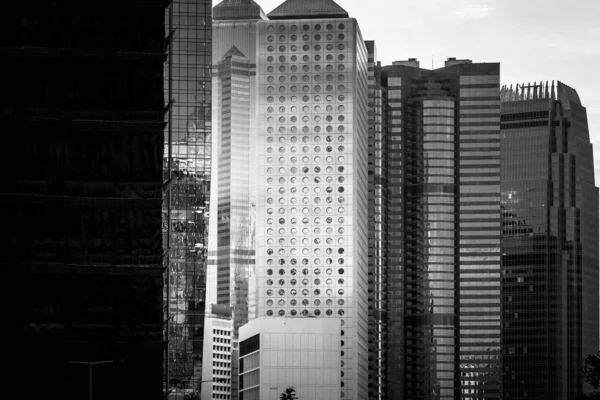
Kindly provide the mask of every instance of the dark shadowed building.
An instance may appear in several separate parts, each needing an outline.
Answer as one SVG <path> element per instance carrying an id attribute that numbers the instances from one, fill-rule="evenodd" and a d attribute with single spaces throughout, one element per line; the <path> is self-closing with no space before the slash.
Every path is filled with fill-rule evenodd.
<path id="1" fill-rule="evenodd" d="M 163 256 L 161 224 L 163 138 L 165 106 L 163 95 L 165 51 L 165 10 L 169 0 L 130 0 L 91 2 L 59 0 L 51 1 L 25 1 L 13 4 L 0 18 L 2 29 L 0 44 L 4 80 L 0 104 L 0 128 L 4 134 L 2 168 L 5 173 L 0 198 L 5 214 L 0 241 L 3 280 L 8 283 L 8 306 L 4 318 L 8 325 L 8 392 L 18 392 L 11 398 L 110 399 L 162 399 L 163 355 Z"/>
<path id="2" fill-rule="evenodd" d="M 496 399 L 501 395 L 500 336 L 500 129 L 499 63 L 473 63 L 469 60 L 448 59 L 444 68 L 433 70 L 420 69 L 418 61 L 412 59 L 384 67 L 382 71 L 382 84 L 387 90 L 387 201 L 386 252 L 387 256 L 385 314 L 386 326 L 387 399 Z"/>
<path id="3" fill-rule="evenodd" d="M 368 53 L 368 213 L 369 232 L 368 275 L 368 303 L 369 311 L 368 323 L 369 399 L 384 399 L 386 395 L 388 374 L 386 366 L 387 356 L 386 344 L 387 340 L 387 281 L 386 277 L 387 269 L 387 206 L 388 202 L 387 173 L 386 119 L 385 117 L 387 100 L 386 91 L 381 82 L 381 63 L 377 61 L 377 50 L 374 41 L 365 41 Z"/>
<path id="4" fill-rule="evenodd" d="M 589 137 L 586 112 L 575 90 L 560 82 L 555 86 L 546 84 L 521 85 L 502 89 L 502 176 L 503 254 L 502 258 L 503 340 L 503 390 L 505 399 L 571 399 L 582 390 L 582 377 L 579 368 L 587 354 L 595 354 L 598 347 L 598 189 L 594 183 L 593 152 Z"/>

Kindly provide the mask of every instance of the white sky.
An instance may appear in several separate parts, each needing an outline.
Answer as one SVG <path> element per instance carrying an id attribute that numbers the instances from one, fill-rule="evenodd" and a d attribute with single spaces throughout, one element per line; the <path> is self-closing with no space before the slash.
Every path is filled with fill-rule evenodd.
<path id="1" fill-rule="evenodd" d="M 440 68 L 448 57 L 467 58 L 477 62 L 501 62 L 501 84 L 512 84 L 526 82 L 559 80 L 576 89 L 583 104 L 587 109 L 591 139 L 594 144 L 596 185 L 600 185 L 600 0 L 384 0 L 337 0 L 338 4 L 347 10 L 352 18 L 357 19 L 365 40 L 374 40 L 378 51 L 378 60 L 387 65 L 393 61 L 416 57 L 424 68 L 430 68 L 433 60 L 434 68 Z M 254 0 L 268 13 L 284 0 Z M 213 0 L 213 6 L 221 2 Z"/>

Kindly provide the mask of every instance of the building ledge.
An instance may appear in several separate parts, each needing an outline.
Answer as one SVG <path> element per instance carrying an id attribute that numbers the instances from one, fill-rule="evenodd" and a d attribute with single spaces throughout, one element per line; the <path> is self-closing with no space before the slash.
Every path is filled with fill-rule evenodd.
<path id="1" fill-rule="evenodd" d="M 44 58 L 45 60 L 53 58 L 60 59 L 82 59 L 92 61 L 97 61 L 104 60 L 120 62 L 121 61 L 132 61 L 137 62 L 141 61 L 148 62 L 164 63 L 168 55 L 165 53 L 125 52 L 120 52 L 108 53 L 97 50 L 87 50 L 71 48 L 57 48 L 26 46 L 0 46 L 0 57 L 7 59 L 17 57 L 22 59 L 31 58 Z"/>
<path id="2" fill-rule="evenodd" d="M 120 9 L 137 8 L 155 8 L 166 9 L 171 2 L 171 0 L 112 0 L 92 1 L 70 0 L 25 0 L 15 4 L 22 8 L 37 7 L 75 8 L 74 9 L 90 10 L 112 8 Z"/>
<path id="3" fill-rule="evenodd" d="M 31 129 L 47 130 L 55 132 L 58 127 L 81 132 L 89 131 L 98 132 L 109 132 L 138 133 L 142 132 L 157 133 L 163 133 L 166 125 L 165 121 L 151 120 L 128 121 L 120 120 L 90 119 L 74 119 L 26 116 L 22 117 L 4 116 L 0 116 L 0 125 L 9 126 L 17 126 L 21 127 L 24 125 Z M 160 110 L 156 110 L 157 117 Z"/>

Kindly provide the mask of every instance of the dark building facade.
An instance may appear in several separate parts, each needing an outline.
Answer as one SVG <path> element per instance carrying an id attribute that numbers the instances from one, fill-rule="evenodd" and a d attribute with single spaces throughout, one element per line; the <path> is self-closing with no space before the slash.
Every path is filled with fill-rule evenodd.
<path id="1" fill-rule="evenodd" d="M 382 68 L 382 84 L 387 90 L 386 126 L 387 146 L 386 308 L 387 346 L 387 398 L 420 399 L 486 399 L 501 398 L 500 337 L 500 124 L 499 63 L 474 64 L 467 60 L 448 59 L 444 68 L 428 70 L 418 68 L 418 61 L 413 59 Z"/>
<path id="2" fill-rule="evenodd" d="M 6 175 L 0 193 L 0 201 L 6 213 L 0 238 L 2 273 L 8 288 L 7 299 L 12 299 L 5 315 L 8 335 L 8 398 L 48 397 L 66 399 L 101 399 L 162 398 L 163 354 L 163 278 L 161 226 L 163 136 L 165 105 L 163 94 L 163 65 L 165 61 L 164 15 L 168 0 L 81 2 L 62 0 L 54 1 L 27 1 L 11 4 L 11 10 L 2 13 L 0 47 L 5 73 L 1 101 L 0 128 L 4 134 L 2 165 Z"/>
<path id="3" fill-rule="evenodd" d="M 365 41 L 368 53 L 368 180 L 369 243 L 368 264 L 368 294 L 369 320 L 368 347 L 369 369 L 369 399 L 385 399 L 387 389 L 386 348 L 387 339 L 386 314 L 387 309 L 386 296 L 387 287 L 386 276 L 387 259 L 386 255 L 387 243 L 387 156 L 386 135 L 387 129 L 384 116 L 386 112 L 386 91 L 381 82 L 381 64 L 377 60 L 377 50 L 374 41 Z"/>
<path id="4" fill-rule="evenodd" d="M 505 399 L 571 399 L 583 390 L 580 367 L 587 354 L 595 354 L 598 348 L 598 189 L 594 183 L 593 154 L 588 132 L 586 112 L 575 90 L 558 81 L 557 86 L 545 84 L 520 85 L 502 90 L 502 232 L 503 254 L 502 259 L 503 335 L 503 387 Z"/>
<path id="5" fill-rule="evenodd" d="M 212 4 L 206 0 L 174 0 L 166 10 L 165 23 L 168 33 L 168 59 L 165 65 L 165 96 L 170 105 L 165 132 L 164 179 L 170 183 L 166 188 L 163 206 L 163 242 L 167 256 L 165 262 L 168 268 L 165 272 L 165 332 L 168 343 L 165 355 L 165 374 L 166 386 L 171 398 L 193 393 L 200 390 L 205 310 L 206 269 L 206 258 L 209 206 L 212 131 L 211 122 L 211 70 Z"/>

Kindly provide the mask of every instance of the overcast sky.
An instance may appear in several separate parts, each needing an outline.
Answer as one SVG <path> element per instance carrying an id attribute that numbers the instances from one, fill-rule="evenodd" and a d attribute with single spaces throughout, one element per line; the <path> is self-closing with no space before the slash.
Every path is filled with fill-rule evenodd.
<path id="1" fill-rule="evenodd" d="M 348 11 L 351 17 L 357 19 L 365 40 L 374 40 L 378 51 L 378 58 L 385 66 L 393 61 L 416 57 L 424 68 L 431 68 L 433 58 L 433 68 L 440 68 L 448 57 L 467 58 L 477 62 L 501 62 L 501 84 L 512 84 L 526 82 L 559 80 L 576 89 L 583 104 L 587 109 L 591 139 L 594 144 L 594 156 L 596 168 L 596 185 L 600 185 L 600 0 L 575 0 L 571 2 L 560 0 L 339 0 L 336 2 Z M 267 14 L 284 0 L 256 0 Z M 212 1 L 216 5 L 221 1 Z"/>

